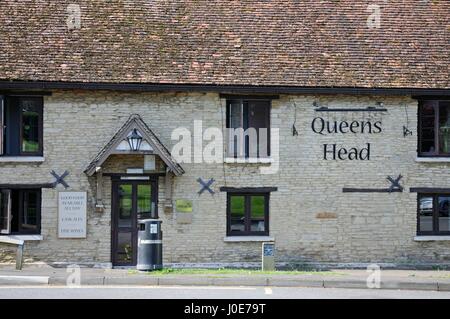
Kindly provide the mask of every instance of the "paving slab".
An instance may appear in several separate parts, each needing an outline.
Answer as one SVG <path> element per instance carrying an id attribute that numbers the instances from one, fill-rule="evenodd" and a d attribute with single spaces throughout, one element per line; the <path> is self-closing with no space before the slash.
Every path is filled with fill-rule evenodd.
<path id="1" fill-rule="evenodd" d="M 156 274 L 141 272 L 134 270 L 124 269 L 80 268 L 81 285 L 98 285 L 163 286 L 183 285 L 206 286 L 262 286 L 285 287 L 314 287 L 337 288 L 367 288 L 366 279 L 371 273 L 361 269 L 338 269 L 327 272 L 292 274 L 263 274 L 253 273 L 249 275 L 245 274 L 216 273 L 194 274 Z M 396 270 L 381 270 L 381 289 L 387 289 L 450 291 L 450 271 Z M 20 271 L 14 269 L 14 265 L 0 266 L 0 285 L 44 285 L 65 286 L 67 279 L 72 273 L 65 268 L 42 265 L 35 266 L 25 265 L 24 269 Z"/>
<path id="2" fill-rule="evenodd" d="M 199 276 L 179 276 L 175 277 L 171 276 L 155 276 L 156 279 L 158 279 L 158 285 L 162 286 L 169 285 L 182 285 L 191 286 L 189 285 L 196 286 L 204 286 L 215 285 L 215 283 L 213 283 L 213 279 L 209 277 Z"/>
<path id="3" fill-rule="evenodd" d="M 268 286 L 268 278 L 264 277 L 254 277 L 248 276 L 250 277 L 214 277 L 212 283 L 213 281 L 213 285 L 220 286 Z"/>
<path id="4" fill-rule="evenodd" d="M 362 289 L 368 288 L 367 285 L 366 281 L 354 280 L 350 280 L 330 279 L 324 279 L 323 282 L 323 287 L 326 288 L 354 288 L 358 289 L 359 288 L 364 288 Z"/>
<path id="5" fill-rule="evenodd" d="M 409 281 L 405 282 L 405 281 L 401 282 L 397 281 L 392 281 L 388 282 L 381 282 L 380 287 L 382 289 L 391 289 L 412 290 L 423 290 L 438 291 L 438 283 L 436 282 L 411 282 Z"/>
<path id="6" fill-rule="evenodd" d="M 446 283 L 438 282 L 438 291 L 450 291 L 450 283 Z"/>
<path id="7" fill-rule="evenodd" d="M 47 276 L 23 276 L 11 275 L 7 276 L 1 275 L 0 278 L 0 286 L 3 285 L 48 285 L 49 283 L 49 277 Z"/>
<path id="8" fill-rule="evenodd" d="M 87 277 L 89 276 L 84 276 L 80 278 L 80 284 L 83 285 L 104 285 L 105 278 L 102 276 L 93 276 Z M 62 286 L 70 286 L 71 284 L 70 282 L 68 285 L 67 278 L 68 277 L 55 276 L 54 277 L 50 277 L 49 284 L 49 285 Z"/>
<path id="9" fill-rule="evenodd" d="M 312 287 L 323 288 L 324 286 L 323 280 L 316 280 L 302 279 L 292 278 L 290 279 L 286 278 L 282 278 L 270 277 L 272 278 L 268 278 L 268 286 L 281 287 Z"/>
<path id="10" fill-rule="evenodd" d="M 137 286 L 135 285 L 148 286 L 155 286 L 159 285 L 159 278 L 150 276 L 138 276 L 116 277 L 106 277 L 108 276 L 104 277 L 104 285 L 130 285 Z"/>

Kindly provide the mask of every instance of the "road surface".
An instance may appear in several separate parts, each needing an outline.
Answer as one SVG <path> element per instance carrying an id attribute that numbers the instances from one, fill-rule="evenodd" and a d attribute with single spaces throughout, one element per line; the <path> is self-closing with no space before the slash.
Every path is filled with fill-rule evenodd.
<path id="1" fill-rule="evenodd" d="M 56 286 L 40 287 L 32 287 L 2 286 L 0 290 L 0 299 L 32 299 L 36 298 L 49 299 L 57 298 L 68 299 L 89 299 L 93 298 L 100 299 L 151 299 L 155 298 L 162 299 L 263 299 L 267 298 L 284 299 L 351 299 L 355 298 L 364 299 L 378 299 L 382 298 L 391 299 L 403 298 L 412 299 L 450 299 L 450 292 L 401 290 L 363 289 L 319 288 L 261 287 L 224 287 L 216 286 L 212 287 L 180 286 L 108 286 L 60 287 Z"/>

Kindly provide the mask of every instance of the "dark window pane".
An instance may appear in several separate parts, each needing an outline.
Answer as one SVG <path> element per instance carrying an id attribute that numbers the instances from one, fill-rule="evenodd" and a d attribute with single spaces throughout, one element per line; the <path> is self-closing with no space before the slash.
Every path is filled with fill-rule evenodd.
<path id="1" fill-rule="evenodd" d="M 0 128 L 4 128 L 5 124 L 4 114 L 5 110 L 5 101 L 4 96 L 1 96 L 0 94 Z M 3 155 L 4 151 L 4 129 L 0 129 L 0 155 Z"/>
<path id="2" fill-rule="evenodd" d="M 40 106 L 37 100 L 22 99 L 20 102 L 20 106 L 22 122 L 21 124 L 22 130 L 22 144 L 21 146 L 22 152 L 33 153 L 38 152 L 40 148 L 39 141 L 39 126 Z"/>
<path id="3" fill-rule="evenodd" d="M 253 127 L 257 129 L 262 128 L 268 128 L 269 108 L 270 105 L 269 102 L 263 101 L 250 101 L 248 105 L 249 105 L 249 115 L 248 113 L 249 121 L 249 127 Z"/>
<path id="4" fill-rule="evenodd" d="M 231 217 L 232 217 L 236 218 L 241 217 L 243 218 L 245 214 L 245 197 L 243 196 L 231 196 L 230 199 L 231 208 L 230 206 Z"/>
<path id="5" fill-rule="evenodd" d="M 140 184 L 142 185 L 137 185 L 137 208 L 138 218 L 142 219 L 151 218 L 152 216 L 152 212 L 154 209 L 154 203 L 152 203 L 151 198 L 151 185 L 147 184 Z"/>
<path id="6" fill-rule="evenodd" d="M 243 119 L 242 106 L 241 102 L 233 102 L 229 104 L 229 128 L 242 128 L 243 126 Z"/>
<path id="7" fill-rule="evenodd" d="M 229 103 L 227 111 L 227 127 L 229 128 L 228 135 L 228 156 L 235 157 L 244 155 L 244 135 L 243 137 L 244 122 L 243 105 L 241 101 L 236 101 Z"/>
<path id="8" fill-rule="evenodd" d="M 428 231 L 433 231 L 433 197 L 422 197 L 419 201 L 419 231 L 425 232 Z"/>
<path id="9" fill-rule="evenodd" d="M 7 219 L 6 212 L 7 201 L 6 197 L 3 192 L 0 191 L 0 230 L 6 229 L 6 223 Z"/>
<path id="10" fill-rule="evenodd" d="M 234 157 L 266 157 L 270 155 L 270 129 L 269 125 L 270 109 L 270 102 L 266 101 L 250 101 L 243 100 L 239 101 L 232 101 L 228 103 L 227 112 L 227 127 L 234 130 L 228 130 L 229 138 L 228 155 Z M 242 131 L 235 131 L 239 127 Z"/>
<path id="11" fill-rule="evenodd" d="M 231 196 L 230 199 L 230 208 L 231 216 L 230 231 L 235 232 L 244 232 L 245 230 L 245 196 Z"/>
<path id="12" fill-rule="evenodd" d="M 0 190 L 0 233 L 4 233 L 8 234 L 10 231 L 10 192 L 6 190 Z"/>
<path id="13" fill-rule="evenodd" d="M 435 111 L 435 106 L 437 105 L 435 101 L 424 101 L 420 108 L 420 125 L 421 131 L 419 132 L 420 140 L 420 152 L 425 153 L 436 153 L 435 144 L 435 115 L 434 117 Z"/>
<path id="14" fill-rule="evenodd" d="M 266 197 L 258 195 L 260 196 L 251 196 L 250 210 L 251 220 L 251 231 L 265 231 L 264 219 L 265 215 L 265 198 Z"/>
<path id="15" fill-rule="evenodd" d="M 436 103 L 436 101 L 424 101 L 421 108 L 421 115 L 430 116 L 434 116 L 435 109 Z"/>
<path id="16" fill-rule="evenodd" d="M 119 227 L 131 227 L 132 223 L 131 219 L 132 207 L 132 185 L 131 185 L 124 184 L 119 186 L 118 194 L 119 196 L 119 224 L 118 222 Z"/>
<path id="17" fill-rule="evenodd" d="M 422 129 L 422 138 L 424 141 L 427 140 L 432 141 L 434 144 L 434 129 L 430 129 L 426 128 L 428 129 Z"/>
<path id="18" fill-rule="evenodd" d="M 450 154 L 450 103 L 446 102 L 441 102 L 439 106 L 439 149 L 440 153 L 446 154 Z"/>
<path id="19" fill-rule="evenodd" d="M 38 200 L 39 195 L 37 192 L 33 191 L 29 191 L 29 192 L 24 193 L 24 203 L 23 208 L 24 206 L 23 216 L 22 227 L 24 228 L 28 228 L 35 229 L 37 225 L 37 217 L 39 206 L 38 208 L 39 202 L 39 198 Z"/>
<path id="20" fill-rule="evenodd" d="M 255 128 L 257 136 L 257 141 L 248 141 L 251 143 L 257 143 L 255 149 L 257 153 L 254 155 L 252 151 L 251 157 L 259 156 L 260 157 L 265 157 L 269 156 L 269 131 L 270 103 L 266 101 L 250 101 L 249 104 L 248 120 L 249 124 L 249 128 Z M 252 149 L 250 146 L 250 150 Z"/>
<path id="21" fill-rule="evenodd" d="M 450 210 L 450 196 L 440 196 L 438 197 L 439 211 L 439 215 L 438 213 L 439 219 L 439 231 L 441 232 L 446 231 L 450 231 L 450 218 L 449 214 Z"/>
<path id="22" fill-rule="evenodd" d="M 264 220 L 252 220 L 251 223 L 251 231 L 260 232 L 266 231 L 265 230 L 265 225 Z"/>
<path id="23" fill-rule="evenodd" d="M 263 196 L 251 196 L 251 218 L 264 218 L 265 210 L 265 197 Z"/>
<path id="24" fill-rule="evenodd" d="M 422 116 L 421 121 L 422 124 L 421 125 L 422 129 L 434 129 L 435 116 Z"/>
<path id="25" fill-rule="evenodd" d="M 119 232 L 118 235 L 118 243 L 116 252 L 117 254 L 117 261 L 120 263 L 127 263 L 131 262 L 133 257 L 132 244 L 132 233 L 130 232 Z"/>
<path id="26" fill-rule="evenodd" d="M 434 140 L 422 140 L 421 147 L 422 152 L 429 153 L 434 153 L 435 151 L 435 145 Z"/>
<path id="27" fill-rule="evenodd" d="M 231 221 L 230 230 L 233 232 L 241 232 L 245 231 L 245 223 L 244 218 L 240 219 L 232 219 Z"/>

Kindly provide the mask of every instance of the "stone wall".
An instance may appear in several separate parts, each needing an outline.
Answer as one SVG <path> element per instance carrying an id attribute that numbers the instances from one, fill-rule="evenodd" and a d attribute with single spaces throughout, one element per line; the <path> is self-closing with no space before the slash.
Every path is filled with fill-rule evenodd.
<path id="1" fill-rule="evenodd" d="M 174 178 L 173 199 L 189 199 L 193 201 L 193 220 L 191 224 L 178 224 L 174 213 L 165 213 L 163 208 L 164 178 L 159 179 L 159 210 L 164 232 L 164 261 L 172 263 L 205 262 L 242 262 L 259 260 L 261 243 L 255 242 L 225 242 L 226 230 L 226 193 L 218 191 L 220 186 L 239 187 L 278 187 L 278 191 L 270 194 L 270 236 L 276 240 L 277 260 L 295 262 L 359 262 L 448 263 L 450 259 L 450 242 L 415 242 L 417 210 L 416 194 L 408 192 L 410 187 L 448 187 L 450 179 L 447 163 L 416 163 L 417 135 L 417 101 L 407 97 L 372 96 L 362 97 L 338 95 L 320 96 L 282 96 L 272 103 L 271 124 L 280 131 L 279 171 L 274 174 L 262 175 L 258 169 L 269 164 L 182 164 L 186 174 Z M 104 200 L 106 208 L 103 214 L 94 211 L 95 177 L 89 178 L 82 172 L 133 112 L 139 114 L 152 130 L 169 149 L 177 142 L 170 139 L 174 128 L 185 127 L 193 131 L 193 120 L 203 120 L 203 128 L 224 126 L 225 102 L 215 93 L 123 93 L 80 91 L 57 91 L 44 99 L 44 162 L 40 164 L 0 163 L 1 183 L 40 183 L 52 181 L 50 169 L 60 173 L 67 169 L 71 174 L 66 178 L 71 190 L 86 190 L 88 194 L 88 226 L 86 239 L 57 239 L 57 189 L 44 189 L 42 193 L 42 241 L 26 243 L 25 255 L 28 261 L 65 262 L 110 262 L 111 188 L 110 178 L 104 178 Z M 311 121 L 318 116 L 328 120 L 382 121 L 382 132 L 378 134 L 317 134 L 311 130 Z M 363 147 L 370 143 L 371 150 L 370 160 L 323 160 L 323 144 L 335 144 L 341 147 Z M 386 177 L 404 175 L 401 181 L 406 190 L 402 193 L 342 193 L 342 187 L 385 188 L 390 185 Z M 360 107 L 375 106 L 377 101 L 383 101 L 388 113 L 352 112 L 348 113 L 314 112 L 313 101 L 321 106 L 336 107 Z M 214 196 L 207 193 L 198 196 L 198 177 L 205 179 L 214 178 Z M 9 247 L 1 246 L 0 261 L 10 260 Z M 413 136 L 403 137 L 403 124 L 413 130 Z M 295 113 L 298 136 L 293 136 L 292 129 Z"/>

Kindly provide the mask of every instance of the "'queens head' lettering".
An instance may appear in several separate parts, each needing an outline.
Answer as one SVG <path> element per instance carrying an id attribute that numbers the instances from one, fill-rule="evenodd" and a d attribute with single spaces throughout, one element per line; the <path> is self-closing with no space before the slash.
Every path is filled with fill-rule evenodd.
<path id="1" fill-rule="evenodd" d="M 314 133 L 322 135 L 331 134 L 345 134 L 349 133 L 358 134 L 377 134 L 382 132 L 382 123 L 380 120 L 372 122 L 372 121 L 341 121 L 332 121 L 326 120 L 320 117 L 315 117 L 311 124 L 311 128 Z"/>

